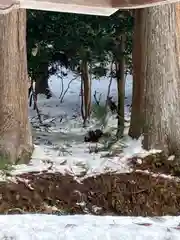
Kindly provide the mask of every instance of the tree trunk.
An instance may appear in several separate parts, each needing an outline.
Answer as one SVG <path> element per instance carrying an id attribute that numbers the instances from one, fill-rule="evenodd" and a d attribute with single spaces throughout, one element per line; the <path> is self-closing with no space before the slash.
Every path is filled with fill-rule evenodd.
<path id="1" fill-rule="evenodd" d="M 176 27 L 177 41 L 177 43 L 179 47 L 179 52 L 180 50 L 180 3 L 176 3 L 176 25 L 177 23 Z M 179 65 L 180 63 L 180 54 L 179 56 Z M 179 86 L 179 92 L 180 90 L 180 85 Z M 178 83 L 180 84 L 180 82 Z"/>
<path id="2" fill-rule="evenodd" d="M 36 81 L 36 91 L 35 89 L 36 94 L 43 94 L 47 95 L 46 94 L 47 89 L 49 89 L 48 81 L 48 77 L 45 77 L 45 76 L 41 74 L 41 75 L 37 77 L 35 81 Z"/>
<path id="3" fill-rule="evenodd" d="M 180 3 L 176 3 L 176 17 L 177 29 L 177 33 L 180 40 Z"/>
<path id="4" fill-rule="evenodd" d="M 91 83 L 89 73 L 88 66 L 88 62 L 83 60 L 81 64 L 81 80 L 83 83 L 83 96 L 82 96 L 84 99 L 83 104 L 84 102 L 84 122 L 83 124 L 85 125 L 87 120 L 90 116 L 91 110 Z"/>
<path id="5" fill-rule="evenodd" d="M 142 99 L 142 80 L 141 61 L 141 57 L 142 45 L 140 41 L 141 39 L 140 35 L 141 27 L 140 27 L 143 22 L 142 19 L 142 9 L 136 9 L 135 12 L 135 24 L 134 28 L 133 45 L 132 59 L 133 63 L 133 85 L 132 102 L 131 119 L 129 131 L 129 135 L 133 138 L 138 139 L 140 136 L 142 132 L 142 116 L 141 112 L 142 106 L 141 107 Z"/>
<path id="6" fill-rule="evenodd" d="M 118 96 L 117 113 L 118 122 L 117 127 L 117 138 L 119 138 L 123 136 L 124 130 L 124 116 L 125 118 L 124 109 L 125 90 L 125 61 L 124 57 L 125 45 L 125 35 L 122 35 L 121 37 L 119 49 L 120 58 L 118 62 L 116 62 L 116 71 Z"/>
<path id="7" fill-rule="evenodd" d="M 92 72 L 91 70 L 89 75 L 88 71 L 89 73 L 88 69 L 87 67 L 87 72 L 88 70 L 87 75 L 89 79 L 88 83 L 89 81 L 89 94 L 88 109 L 88 118 L 90 118 L 91 114 L 91 109 L 92 111 L 91 106 L 92 98 L 91 94 L 92 90 L 91 92 L 92 88 L 92 76 L 91 72 Z M 87 66 L 88 68 L 88 65 Z"/>
<path id="8" fill-rule="evenodd" d="M 180 74 L 179 56 L 180 56 L 177 28 L 176 4 L 168 4 L 145 9 L 143 9 L 141 31 L 141 42 L 143 51 L 141 56 L 144 86 L 143 97 L 143 130 L 144 138 L 143 145 L 145 149 L 150 149 L 154 148 L 164 150 L 167 155 L 171 154 L 180 155 L 180 96 L 179 92 Z"/>
<path id="9" fill-rule="evenodd" d="M 42 64 L 42 61 L 38 67 L 38 70 L 35 75 L 34 78 L 34 79 L 36 83 L 36 88 L 35 90 L 36 94 L 45 94 L 48 98 L 48 96 L 52 96 L 51 95 L 48 83 L 49 76 L 48 67 L 49 66 L 48 62 L 43 62 Z"/>
<path id="10" fill-rule="evenodd" d="M 26 163 L 30 158 L 33 148 L 32 139 L 28 117 L 28 82 L 27 67 L 26 44 L 26 10 L 14 10 L 6 15 L 0 15 L 0 86 L 0 137 L 1 135 L 0 144 L 0 159 L 13 163 L 21 162 Z"/>

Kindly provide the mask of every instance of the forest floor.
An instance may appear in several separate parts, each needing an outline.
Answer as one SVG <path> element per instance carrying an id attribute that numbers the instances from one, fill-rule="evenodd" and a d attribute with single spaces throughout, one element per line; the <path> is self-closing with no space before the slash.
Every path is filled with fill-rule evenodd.
<path id="1" fill-rule="evenodd" d="M 93 106 L 94 114 L 87 127 L 83 129 L 79 106 L 80 100 L 80 83 L 77 79 L 73 81 L 71 86 L 64 98 L 63 103 L 60 103 L 59 97 L 61 84 L 60 79 L 54 78 L 50 84 L 54 97 L 48 100 L 39 95 L 38 105 L 42 115 L 43 126 L 39 124 L 35 111 L 30 108 L 30 119 L 32 124 L 35 149 L 31 161 L 28 165 L 8 166 L 2 167 L 0 189 L 0 213 L 25 213 L 30 212 L 55 214 L 59 215 L 74 214 L 84 214 L 130 216 L 154 216 L 171 215 L 176 216 L 180 214 L 180 166 L 177 160 L 172 156 L 167 159 L 161 151 L 153 150 L 149 152 L 142 149 L 140 140 L 136 141 L 131 139 L 127 136 L 128 124 L 130 115 L 129 110 L 131 102 L 131 94 L 132 82 L 129 76 L 126 83 L 126 96 L 125 107 L 127 124 L 125 133 L 125 137 L 118 142 L 111 144 L 116 127 L 117 118 L 109 113 L 104 131 L 111 133 L 110 137 L 101 140 L 98 144 L 84 143 L 84 137 L 88 130 L 92 129 L 101 128 L 102 111 L 103 107 L 98 109 L 93 101 Z M 97 90 L 97 98 L 101 97 L 101 103 L 105 102 L 108 85 L 108 79 L 101 79 L 101 81 L 93 80 L 92 89 L 92 97 Z M 116 83 L 112 83 L 111 94 L 116 100 Z M 73 77 L 70 73 L 64 83 L 66 88 Z"/>
<path id="2" fill-rule="evenodd" d="M 25 213 L 30 212 L 56 214 L 60 215 L 71 214 L 84 214 L 107 215 L 134 216 L 154 216 L 171 215 L 175 216 L 180 214 L 180 197 L 179 170 L 171 168 L 170 164 L 163 163 L 160 167 L 155 159 L 163 160 L 163 157 L 160 153 L 155 155 L 151 155 L 143 159 L 142 166 L 138 163 L 130 173 L 105 173 L 90 177 L 80 179 L 76 179 L 73 175 L 67 174 L 63 174 L 59 172 L 50 172 L 46 171 L 40 172 L 31 172 L 9 177 L 9 181 L 5 181 L 0 184 L 0 213 Z M 133 157 L 132 162 L 133 165 L 140 161 Z M 169 162 L 166 158 L 165 162 Z M 152 164 L 148 163 L 152 160 Z"/>

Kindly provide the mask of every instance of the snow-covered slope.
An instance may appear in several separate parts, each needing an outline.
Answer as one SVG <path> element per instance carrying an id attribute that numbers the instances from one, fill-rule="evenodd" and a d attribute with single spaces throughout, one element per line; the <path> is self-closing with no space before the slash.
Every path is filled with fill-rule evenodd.
<path id="1" fill-rule="evenodd" d="M 75 216 L 63 216 L 41 215 L 13 215 L 11 216 L 8 215 L 4 216 L 0 216 L 0 240 L 85 240 L 83 239 L 92 240 L 102 240 L 100 239 L 109 240 L 180 240 L 180 230 L 179 225 L 180 221 L 180 217 L 149 218 L 144 218 L 140 217 L 136 218 L 128 217 L 119 217 L 103 216 L 105 217 L 87 215 L 83 216 L 73 215 Z"/>

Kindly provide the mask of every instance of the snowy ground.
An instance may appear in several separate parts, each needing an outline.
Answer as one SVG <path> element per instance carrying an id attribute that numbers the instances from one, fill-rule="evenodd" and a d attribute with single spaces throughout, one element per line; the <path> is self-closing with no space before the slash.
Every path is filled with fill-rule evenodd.
<path id="1" fill-rule="evenodd" d="M 95 144 L 84 143 L 84 137 L 88 130 L 89 129 L 95 129 L 100 127 L 100 123 L 94 118 L 92 118 L 88 128 L 84 129 L 82 126 L 82 120 L 80 114 L 80 79 L 77 79 L 72 82 L 68 91 L 64 98 L 63 104 L 62 102 L 61 104 L 59 98 L 62 86 L 61 85 L 61 80 L 54 76 L 49 81 L 51 89 L 53 93 L 53 98 L 47 100 L 44 96 L 39 96 L 38 101 L 38 106 L 42 114 L 43 119 L 43 123 L 47 124 L 51 127 L 40 127 L 34 110 L 30 109 L 30 118 L 32 123 L 36 130 L 33 129 L 35 148 L 30 165 L 18 165 L 13 173 L 15 174 L 33 171 L 40 171 L 50 169 L 49 171 L 59 171 L 63 173 L 66 172 L 77 176 L 81 175 L 88 176 L 94 174 L 110 171 L 126 172 L 130 171 L 129 167 L 126 159 L 138 154 L 148 154 L 141 147 L 141 141 L 135 141 L 126 136 L 125 136 L 124 141 L 119 142 L 113 146 L 111 150 L 104 150 L 94 154 Z M 97 99 L 101 94 L 101 103 L 104 104 L 106 99 L 108 89 L 109 79 L 92 80 L 92 98 L 94 103 L 94 92 L 97 91 Z M 129 111 L 131 102 L 132 92 L 132 77 L 127 75 L 126 84 L 126 94 L 125 105 L 126 119 L 129 120 L 130 115 Z M 117 120 L 114 116 L 110 116 L 106 128 L 110 133 L 116 128 Z M 64 90 L 66 90 L 68 84 L 74 77 L 72 73 L 69 73 L 64 79 Z M 113 80 L 111 88 L 111 95 L 115 100 L 117 95 L 116 90 L 116 82 Z M 104 157 L 111 151 L 117 151 L 116 156 L 110 157 Z M 98 144 L 98 147 L 104 147 L 106 143 Z M 122 152 L 122 145 L 125 145 L 125 147 Z M 128 122 L 127 124 L 126 133 L 128 128 Z"/>
<path id="2" fill-rule="evenodd" d="M 76 215 L 72 216 L 63 216 L 41 215 L 14 215 L 0 216 L 0 240 L 85 240 L 83 239 L 92 240 L 97 240 L 101 239 L 108 240 L 112 239 L 117 240 L 180 240 L 180 229 L 179 225 L 180 221 L 180 217 L 147 218 L 137 217 L 139 218 L 125 217 L 113 217 L 109 216 L 105 217 L 87 215 L 83 216 Z"/>

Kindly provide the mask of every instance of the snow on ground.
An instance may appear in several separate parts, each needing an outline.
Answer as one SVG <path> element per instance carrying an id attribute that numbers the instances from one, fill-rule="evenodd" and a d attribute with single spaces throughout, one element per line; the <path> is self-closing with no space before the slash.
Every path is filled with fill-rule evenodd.
<path id="1" fill-rule="evenodd" d="M 94 118 L 91 119 L 88 128 L 84 129 L 82 126 L 82 120 L 80 114 L 80 79 L 76 79 L 72 82 L 68 91 L 64 98 L 63 104 L 62 102 L 61 104 L 59 98 L 61 90 L 61 80 L 55 76 L 52 76 L 49 81 L 50 87 L 53 93 L 53 97 L 51 99 L 47 99 L 43 96 L 38 96 L 38 106 L 43 116 L 43 123 L 51 125 L 48 127 L 39 127 L 39 125 L 35 111 L 30 108 L 30 118 L 34 127 L 37 127 L 36 131 L 32 130 L 35 136 L 35 149 L 32 158 L 32 160 L 29 165 L 18 165 L 13 172 L 13 174 L 18 174 L 33 171 L 40 171 L 50 169 L 49 171 L 59 171 L 63 173 L 67 172 L 76 176 L 81 175 L 87 176 L 108 171 L 128 172 L 130 169 L 127 163 L 127 158 L 129 158 L 140 153 L 143 154 L 147 154 L 147 152 L 142 150 L 141 143 L 141 139 L 138 141 L 133 140 L 126 136 L 123 141 L 114 144 L 112 150 L 119 153 L 114 156 L 105 157 L 105 155 L 109 154 L 109 150 L 99 151 L 95 153 L 97 146 L 94 144 L 84 143 L 84 137 L 88 130 L 89 129 L 95 129 L 100 127 L 100 123 Z M 94 104 L 94 92 L 97 91 L 97 98 L 101 95 L 101 104 L 105 104 L 108 89 L 109 79 L 104 78 L 100 80 L 93 79 L 92 84 L 92 99 Z M 126 119 L 129 119 L 130 115 L 129 110 L 131 104 L 132 90 L 132 77 L 127 75 L 126 84 L 126 92 L 125 107 Z M 110 133 L 116 128 L 117 122 L 116 116 L 109 116 L 108 123 L 106 128 Z M 74 77 L 72 73 L 69 73 L 64 79 L 64 90 L 66 90 L 68 84 Z M 111 87 L 111 95 L 116 100 L 117 95 L 116 90 L 116 81 L 114 80 Z M 104 144 L 98 144 L 98 147 L 104 147 L 106 143 Z M 124 149 L 122 152 L 122 146 Z"/>
<path id="2" fill-rule="evenodd" d="M 28 214 L 26 215 L 12 215 L 0 216 L 0 240 L 64 240 L 97 240 L 101 239 L 108 240 L 112 239 L 116 240 L 180 240 L 180 230 L 179 225 L 180 221 L 180 217 L 165 217 L 157 218 L 129 217 L 93 216 L 87 215 L 61 216 Z"/>

